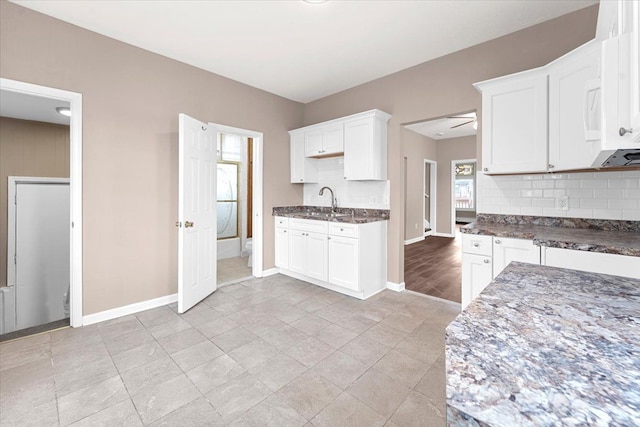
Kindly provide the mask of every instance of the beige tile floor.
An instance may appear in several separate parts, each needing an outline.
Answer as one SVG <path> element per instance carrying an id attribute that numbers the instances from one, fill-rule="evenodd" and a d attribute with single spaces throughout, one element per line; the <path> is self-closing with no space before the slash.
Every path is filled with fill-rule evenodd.
<path id="1" fill-rule="evenodd" d="M 191 426 L 200 425 L 269 426 L 444 426 L 445 396 L 444 328 L 458 313 L 457 307 L 413 294 L 386 291 L 368 300 L 361 301 L 283 276 L 278 275 L 223 287 L 188 312 L 178 316 L 174 304 L 80 329 L 65 329 L 0 344 L 0 422 L 1 426 L 50 425 L 98 426 L 143 425 Z"/>
<path id="2" fill-rule="evenodd" d="M 248 257 L 235 257 L 219 260 L 217 262 L 217 284 L 222 284 L 253 276 L 252 275 L 252 269 L 248 265 Z"/>

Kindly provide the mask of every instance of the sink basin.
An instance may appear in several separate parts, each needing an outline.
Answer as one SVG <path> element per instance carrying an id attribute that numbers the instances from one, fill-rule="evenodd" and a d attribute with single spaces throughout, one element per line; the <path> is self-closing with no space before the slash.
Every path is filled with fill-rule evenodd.
<path id="1" fill-rule="evenodd" d="M 299 214 L 318 217 L 323 218 L 333 218 L 351 216 L 351 214 L 349 213 L 341 213 L 321 212 L 302 212 Z"/>

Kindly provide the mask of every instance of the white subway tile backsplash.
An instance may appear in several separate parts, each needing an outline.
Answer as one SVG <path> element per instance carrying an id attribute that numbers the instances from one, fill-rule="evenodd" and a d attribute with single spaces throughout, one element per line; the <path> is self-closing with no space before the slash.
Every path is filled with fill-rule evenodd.
<path id="1" fill-rule="evenodd" d="M 340 157 L 320 159 L 319 175 L 318 184 L 304 184 L 303 195 L 304 205 L 331 207 L 330 195 L 327 191 L 323 196 L 319 196 L 319 190 L 324 186 L 330 187 L 338 201 L 338 207 L 345 207 L 369 209 L 390 209 L 389 181 L 344 181 L 344 158 Z"/>
<path id="2" fill-rule="evenodd" d="M 596 199 L 618 199 L 622 198 L 623 191 L 622 190 L 612 189 L 595 189 L 593 192 L 595 200 Z"/>
<path id="3" fill-rule="evenodd" d="M 593 214 L 595 218 L 606 219 L 618 220 L 622 220 L 622 210 L 604 209 L 594 209 Z"/>
<path id="4" fill-rule="evenodd" d="M 584 180 L 581 184 L 582 188 L 589 188 L 593 189 L 600 188 L 607 188 L 608 186 L 608 180 L 604 179 L 594 179 L 592 180 Z"/>
<path id="5" fill-rule="evenodd" d="M 623 220 L 629 220 L 640 221 L 640 209 L 636 210 L 623 210 Z"/>
<path id="6" fill-rule="evenodd" d="M 637 199 L 625 199 L 619 198 L 621 199 L 608 199 L 608 209 L 639 209 L 640 207 L 639 205 L 640 203 Z"/>
<path id="7" fill-rule="evenodd" d="M 608 205 L 608 203 L 606 199 L 597 199 L 593 198 L 595 199 L 582 199 L 580 204 L 581 208 L 596 209 L 606 209 Z"/>
<path id="8" fill-rule="evenodd" d="M 532 185 L 533 185 L 533 188 L 544 189 L 554 188 L 555 186 L 554 182 L 552 181 L 534 181 Z"/>
<path id="9" fill-rule="evenodd" d="M 480 175 L 478 182 L 478 212 L 502 214 L 548 216 L 563 216 L 585 218 L 640 220 L 640 170 L 626 171 L 581 172 L 558 174 L 540 174 L 497 176 Z M 569 209 L 565 211 L 556 209 L 556 199 L 563 196 L 569 196 Z"/>

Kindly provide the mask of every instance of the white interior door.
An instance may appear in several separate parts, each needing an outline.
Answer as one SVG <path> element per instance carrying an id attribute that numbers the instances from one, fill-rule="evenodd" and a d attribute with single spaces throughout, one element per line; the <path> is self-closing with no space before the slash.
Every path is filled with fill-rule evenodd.
<path id="1" fill-rule="evenodd" d="M 182 314 L 216 290 L 217 227 L 216 218 L 216 130 L 212 125 L 203 123 L 183 114 L 179 114 L 179 223 L 178 300 L 178 311 Z"/>
<path id="2" fill-rule="evenodd" d="M 16 326 L 17 330 L 48 323 L 68 317 L 65 313 L 65 296 L 70 284 L 70 201 L 69 182 L 29 183 L 16 183 L 15 202 L 15 254 Z"/>

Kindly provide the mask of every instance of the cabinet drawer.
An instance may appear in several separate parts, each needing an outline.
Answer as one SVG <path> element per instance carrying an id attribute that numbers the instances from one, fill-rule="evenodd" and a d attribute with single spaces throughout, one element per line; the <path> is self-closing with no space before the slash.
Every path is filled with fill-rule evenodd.
<path id="1" fill-rule="evenodd" d="M 492 236 L 477 235 L 467 234 L 462 234 L 462 252 L 465 253 L 489 256 L 492 256 L 492 246 L 493 240 Z"/>
<path id="2" fill-rule="evenodd" d="M 297 230 L 315 232 L 328 234 L 328 222 L 324 221 L 314 220 L 310 220 L 294 218 L 289 218 L 289 228 Z"/>
<path id="3" fill-rule="evenodd" d="M 285 217 L 281 217 L 277 216 L 276 218 L 275 216 L 275 226 L 278 228 L 288 228 L 289 218 Z"/>
<path id="4" fill-rule="evenodd" d="M 329 223 L 329 234 L 337 236 L 349 237 L 358 238 L 359 236 L 359 227 L 357 224 L 335 223 Z"/>

